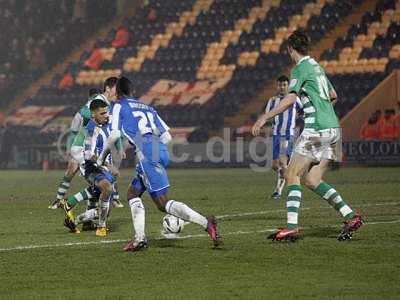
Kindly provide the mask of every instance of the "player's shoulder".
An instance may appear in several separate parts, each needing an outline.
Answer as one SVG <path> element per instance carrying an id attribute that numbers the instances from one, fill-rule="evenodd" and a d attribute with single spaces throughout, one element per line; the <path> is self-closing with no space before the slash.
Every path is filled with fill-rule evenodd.
<path id="1" fill-rule="evenodd" d="M 268 100 L 268 103 L 275 104 L 279 103 L 284 97 L 284 96 L 277 94 L 270 98 L 269 102 Z"/>
<path id="2" fill-rule="evenodd" d="M 117 104 L 121 105 L 122 107 L 127 106 L 135 106 L 135 105 L 137 101 L 136 99 L 131 97 L 126 97 L 128 98 L 123 98 L 118 101 Z"/>
<path id="3" fill-rule="evenodd" d="M 155 110 L 155 108 L 150 105 L 147 104 L 141 101 L 140 100 L 140 99 L 132 97 L 133 98 L 126 98 L 126 102 L 127 100 L 129 103 L 128 105 L 133 108 L 139 110 L 145 111 L 149 111 L 154 112 Z"/>
<path id="4" fill-rule="evenodd" d="M 90 110 L 89 107 L 90 103 L 88 101 L 88 103 L 81 107 L 78 112 L 82 115 L 80 116 L 87 117 L 88 114 L 90 114 Z"/>
<path id="5" fill-rule="evenodd" d="M 268 99 L 266 103 L 269 104 L 267 103 L 272 103 L 274 101 L 279 100 L 279 95 L 274 95 Z"/>
<path id="6" fill-rule="evenodd" d="M 295 71 L 307 69 L 316 65 L 318 65 L 318 62 L 313 58 L 309 56 L 305 56 L 307 57 L 304 57 L 294 66 L 292 70 Z"/>
<path id="7" fill-rule="evenodd" d="M 118 101 L 112 102 L 112 103 L 110 107 L 110 110 L 113 114 L 116 110 L 120 110 L 122 109 L 126 106 L 126 102 L 125 99 L 119 99 Z"/>
<path id="8" fill-rule="evenodd" d="M 90 119 L 87 124 L 87 126 L 92 127 L 96 127 L 97 125 L 95 121 L 91 119 Z"/>
<path id="9" fill-rule="evenodd" d="M 304 61 L 304 62 L 301 67 L 302 72 L 306 72 L 313 73 L 317 72 L 318 73 L 322 71 L 320 70 L 324 71 L 322 67 L 314 58 L 311 57 Z"/>
<path id="10" fill-rule="evenodd" d="M 271 105 L 276 101 L 276 95 L 273 96 L 267 99 L 266 104 L 265 102 L 264 109 L 262 110 L 267 111 L 271 109 Z"/>
<path id="11" fill-rule="evenodd" d="M 97 126 L 97 124 L 91 119 L 90 119 L 87 124 L 86 127 L 85 127 L 88 132 L 93 132 Z"/>

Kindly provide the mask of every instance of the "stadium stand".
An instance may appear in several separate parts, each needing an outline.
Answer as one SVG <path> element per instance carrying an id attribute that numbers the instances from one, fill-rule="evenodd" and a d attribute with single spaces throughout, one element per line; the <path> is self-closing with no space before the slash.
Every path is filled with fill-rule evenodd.
<path id="1" fill-rule="evenodd" d="M 361 23 L 353 26 L 348 31 L 346 36 L 337 40 L 333 49 L 326 50 L 322 55 L 322 59 L 321 64 L 325 66 L 327 73 L 331 75 L 331 80 L 340 92 L 340 96 L 343 104 L 336 107 L 339 117 L 343 116 L 350 110 L 380 82 L 396 68 L 400 68 L 400 1 L 390 0 L 383 0 L 378 2 L 374 11 L 366 13 L 363 17 Z"/>
<path id="2" fill-rule="evenodd" d="M 91 52 L 84 53 L 78 63 L 54 78 L 51 86 L 42 86 L 37 94 L 26 101 L 21 115 L 39 115 L 35 110 L 47 106 L 53 109 L 42 113 L 53 115 L 49 120 L 39 125 L 25 124 L 46 135 L 46 139 L 35 139 L 48 142 L 55 138 L 57 130 L 61 128 L 85 100 L 89 87 L 98 86 L 106 77 L 123 74 L 134 80 L 135 94 L 145 102 L 155 105 L 165 120 L 182 132 L 191 132 L 190 141 L 206 140 L 208 131 L 222 128 L 225 116 L 233 116 L 269 82 L 290 65 L 290 60 L 286 53 L 285 40 L 294 29 L 302 28 L 311 36 L 313 43 L 318 41 L 361 4 L 362 0 L 344 1 L 321 0 L 311 1 L 304 0 L 296 1 L 283 0 L 263 1 L 218 1 L 208 0 L 172 1 L 153 1 L 140 9 L 134 17 L 123 20 L 118 30 L 112 30 L 105 40 L 98 40 Z M 369 89 L 376 85 L 396 65 L 400 51 L 397 45 L 396 19 L 398 15 L 397 1 L 379 1 L 375 11 L 364 16 L 362 24 L 351 29 L 345 38 L 337 41 L 334 49 L 323 52 L 323 63 L 332 75 L 332 80 L 348 101 L 354 104 L 367 92 L 366 83 Z M 374 70 L 369 67 L 357 73 L 347 70 L 364 60 L 374 60 Z M 351 108 L 350 103 L 338 111 L 342 115 Z M 362 42 L 375 36 L 374 40 L 365 46 Z M 355 50 L 345 50 L 361 47 L 357 57 Z M 388 51 L 389 57 L 386 62 L 384 51 Z M 366 38 L 357 38 L 362 32 Z"/>
<path id="3" fill-rule="evenodd" d="M 6 0 L 1 3 L 0 13 L 2 33 L 0 37 L 0 42 L 5 45 L 2 49 L 0 65 L 0 107 L 4 107 L 12 100 L 16 90 L 21 90 L 62 59 L 76 46 L 83 42 L 97 27 L 107 23 L 115 14 L 115 5 L 110 1 L 97 1 L 98 5 L 102 7 L 100 14 L 90 17 L 90 2 L 88 2 L 88 16 L 81 18 L 75 17 L 73 11 L 75 1 L 57 1 L 41 0 L 33 1 L 21 0 L 17 1 Z"/>

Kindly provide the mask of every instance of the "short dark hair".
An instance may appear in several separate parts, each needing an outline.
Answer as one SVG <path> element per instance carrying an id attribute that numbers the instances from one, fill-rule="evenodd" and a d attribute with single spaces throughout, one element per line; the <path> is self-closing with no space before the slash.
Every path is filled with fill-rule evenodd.
<path id="1" fill-rule="evenodd" d="M 133 92 L 133 87 L 132 83 L 128 78 L 124 77 L 120 77 L 117 82 L 116 86 L 116 90 L 117 98 L 120 98 L 124 96 L 131 96 Z"/>
<path id="2" fill-rule="evenodd" d="M 102 93 L 102 91 L 100 89 L 96 88 L 92 88 L 88 90 L 90 91 L 88 93 L 90 98 L 91 97 Z"/>
<path id="3" fill-rule="evenodd" d="M 288 45 L 302 55 L 307 55 L 309 50 L 310 39 L 309 38 L 304 32 L 300 30 L 296 30 L 289 36 L 288 41 Z"/>
<path id="4" fill-rule="evenodd" d="M 90 106 L 91 107 L 89 107 L 92 112 L 98 109 L 99 108 L 108 107 L 108 104 L 104 101 L 100 99 L 95 99 L 91 101 Z"/>
<path id="5" fill-rule="evenodd" d="M 111 77 L 107 78 L 104 82 L 103 87 L 103 92 L 105 92 L 107 87 L 112 88 L 115 86 L 118 80 L 118 78 L 116 77 Z"/>
<path id="6" fill-rule="evenodd" d="M 279 82 L 289 82 L 289 78 L 285 75 L 280 75 L 277 79 L 276 81 Z"/>

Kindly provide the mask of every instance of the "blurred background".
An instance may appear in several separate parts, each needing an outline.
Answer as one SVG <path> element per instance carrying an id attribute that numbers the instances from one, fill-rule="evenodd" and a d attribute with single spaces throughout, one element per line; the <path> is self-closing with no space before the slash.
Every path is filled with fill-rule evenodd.
<path id="1" fill-rule="evenodd" d="M 251 126 L 265 106 L 268 99 L 276 93 L 275 80 L 281 74 L 289 75 L 292 64 L 286 50 L 285 41 L 294 30 L 301 28 L 308 33 L 312 41 L 311 55 L 323 65 L 339 96 L 335 109 L 343 127 L 343 160 L 345 164 L 400 165 L 400 0 L 270 0 L 151 0 L 145 1 L 111 0 L 0 0 L 1 39 L 0 74 L 0 168 L 38 169 L 43 168 L 65 168 L 66 162 L 60 152 L 73 116 L 87 100 L 89 88 L 101 88 L 104 78 L 125 75 L 134 82 L 136 96 L 146 103 L 153 104 L 171 128 L 176 141 L 192 144 L 205 143 L 212 136 L 224 136 L 222 128 L 229 128 L 228 139 L 235 141 L 239 138 L 249 141 Z"/>

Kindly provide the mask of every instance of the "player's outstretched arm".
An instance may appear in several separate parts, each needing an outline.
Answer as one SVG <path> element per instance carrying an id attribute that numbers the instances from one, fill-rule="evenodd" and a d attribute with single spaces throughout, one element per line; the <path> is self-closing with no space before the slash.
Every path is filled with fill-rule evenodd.
<path id="1" fill-rule="evenodd" d="M 285 111 L 286 110 L 296 102 L 297 96 L 297 95 L 293 93 L 289 93 L 291 94 L 286 95 L 283 100 L 279 103 L 279 105 L 270 111 L 265 113 L 261 115 L 253 126 L 252 129 L 252 134 L 255 136 L 259 135 L 260 133 L 261 128 L 264 126 L 267 121 L 271 119 L 275 116 Z"/>

